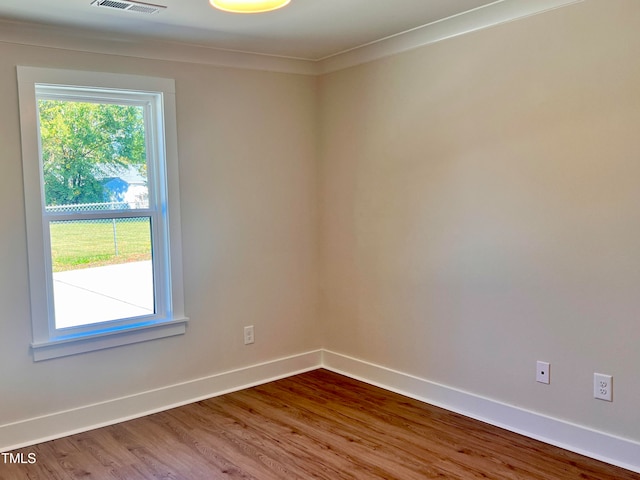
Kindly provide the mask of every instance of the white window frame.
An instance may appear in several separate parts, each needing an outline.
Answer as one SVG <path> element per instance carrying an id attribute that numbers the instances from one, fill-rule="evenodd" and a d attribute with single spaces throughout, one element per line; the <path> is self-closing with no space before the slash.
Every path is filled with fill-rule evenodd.
<path id="1" fill-rule="evenodd" d="M 35 362 L 48 359 L 171 336 L 185 333 L 187 320 L 184 311 L 177 143 L 175 104 L 175 84 L 172 79 L 118 74 L 18 66 L 17 70 L 19 94 L 29 273 L 33 338 L 31 346 Z M 145 130 L 147 141 L 148 180 L 150 187 L 149 208 L 111 211 L 108 218 L 149 217 L 152 225 L 155 314 L 97 323 L 62 329 L 55 328 L 49 222 L 53 220 L 75 220 L 106 217 L 104 212 L 56 213 L 46 212 L 40 148 L 38 98 L 139 105 L 145 109 Z"/>

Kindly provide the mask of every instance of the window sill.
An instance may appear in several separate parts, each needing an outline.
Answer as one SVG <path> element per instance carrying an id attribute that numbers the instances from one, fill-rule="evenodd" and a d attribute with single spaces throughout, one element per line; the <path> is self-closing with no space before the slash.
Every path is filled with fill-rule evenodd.
<path id="1" fill-rule="evenodd" d="M 184 334 L 188 318 L 184 317 L 165 322 L 135 327 L 124 330 L 106 332 L 96 335 L 92 335 L 31 343 L 34 361 L 39 361 L 125 345 Z"/>

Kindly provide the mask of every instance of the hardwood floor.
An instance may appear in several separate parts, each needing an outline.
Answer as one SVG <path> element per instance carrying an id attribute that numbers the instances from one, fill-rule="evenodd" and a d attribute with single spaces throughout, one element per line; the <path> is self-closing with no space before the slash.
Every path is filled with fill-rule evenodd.
<path id="1" fill-rule="evenodd" d="M 259 480 L 310 479 L 410 480 L 415 479 L 557 479 L 640 480 L 640 475 L 535 441 L 429 405 L 323 370 L 311 372 L 108 427 L 22 449 L 11 453 L 36 454 L 37 462 L 33 464 L 9 465 L 0 462 L 0 480 L 36 479 L 57 480 L 76 479 L 255 479 Z"/>

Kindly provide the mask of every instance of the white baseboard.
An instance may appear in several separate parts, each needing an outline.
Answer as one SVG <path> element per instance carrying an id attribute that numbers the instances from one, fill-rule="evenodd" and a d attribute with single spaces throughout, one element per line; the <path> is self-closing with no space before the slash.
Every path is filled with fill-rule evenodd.
<path id="1" fill-rule="evenodd" d="M 640 473 L 640 443 L 618 437 L 479 396 L 361 360 L 327 350 L 318 350 L 275 360 L 137 394 L 25 420 L 0 426 L 0 453 L 133 419 L 304 372 L 322 368 L 482 421 L 577 453 Z"/>
<path id="2" fill-rule="evenodd" d="M 640 473 L 640 443 L 618 437 L 493 400 L 449 387 L 341 354 L 326 350 L 322 351 L 322 366 L 328 370 L 446 409 L 564 449 L 633 471 Z"/>
<path id="3" fill-rule="evenodd" d="M 261 384 L 319 368 L 321 364 L 321 351 L 318 350 L 275 360 L 145 392 L 29 419 L 0 426 L 0 452 L 4 452 L 137 418 L 209 398 Z"/>

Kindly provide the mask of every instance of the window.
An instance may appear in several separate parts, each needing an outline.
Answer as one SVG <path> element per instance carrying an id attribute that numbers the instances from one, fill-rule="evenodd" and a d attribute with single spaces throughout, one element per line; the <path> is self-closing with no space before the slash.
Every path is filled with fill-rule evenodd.
<path id="1" fill-rule="evenodd" d="M 171 79 L 24 67 L 18 67 L 18 72 L 33 335 L 32 349 L 35 361 L 185 333 L 186 327 L 183 304 L 174 83 Z"/>

